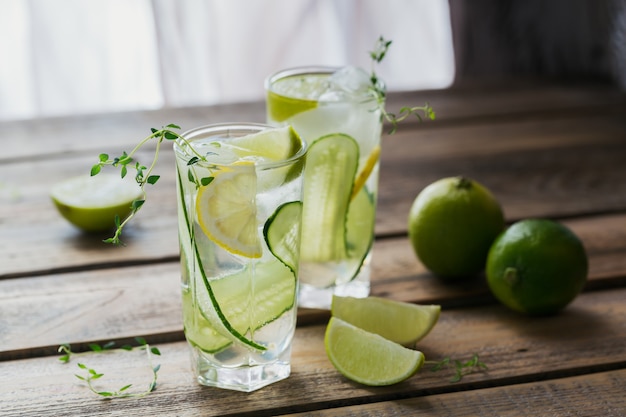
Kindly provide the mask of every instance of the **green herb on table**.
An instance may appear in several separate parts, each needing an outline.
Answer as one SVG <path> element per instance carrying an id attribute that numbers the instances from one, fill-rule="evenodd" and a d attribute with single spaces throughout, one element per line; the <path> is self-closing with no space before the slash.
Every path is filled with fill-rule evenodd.
<path id="1" fill-rule="evenodd" d="M 460 382 L 464 376 L 474 373 L 483 371 L 488 369 L 487 365 L 484 362 L 480 361 L 478 354 L 474 354 L 471 359 L 464 362 L 457 360 L 452 360 L 449 356 L 438 362 L 428 361 L 427 362 L 433 365 L 430 370 L 436 372 L 454 366 L 455 371 L 455 375 L 451 378 L 451 382 Z"/>
<path id="2" fill-rule="evenodd" d="M 70 344 L 63 344 L 59 346 L 58 351 L 63 354 L 59 359 L 62 363 L 69 363 L 72 358 L 100 353 L 111 353 L 117 351 L 132 351 L 136 349 L 144 350 L 146 353 L 147 362 L 152 372 L 152 379 L 145 390 L 138 392 L 130 392 L 129 389 L 134 385 L 128 384 L 114 391 L 102 390 L 97 389 L 94 383 L 105 375 L 81 362 L 77 363 L 78 368 L 83 372 L 75 375 L 78 379 L 86 383 L 91 392 L 102 397 L 113 398 L 143 397 L 152 392 L 156 389 L 157 381 L 157 375 L 161 365 L 153 366 L 152 359 L 153 355 L 160 355 L 159 349 L 155 347 L 151 347 L 143 338 L 137 337 L 135 339 L 140 346 L 134 347 L 130 345 L 125 345 L 115 349 L 115 343 L 111 342 L 101 345 L 95 343 L 89 344 L 90 351 L 77 353 L 72 351 Z"/>
<path id="3" fill-rule="evenodd" d="M 372 85 L 371 89 L 377 98 L 378 106 L 381 111 L 384 118 L 391 124 L 391 129 L 388 134 L 393 134 L 397 129 L 400 122 L 411 116 L 417 117 L 420 122 L 423 121 L 422 114 L 427 118 L 433 120 L 435 119 L 435 113 L 433 108 L 426 102 L 424 106 L 402 107 L 397 114 L 386 111 L 384 103 L 386 95 L 385 87 L 383 83 L 378 77 L 375 71 L 375 66 L 381 63 L 387 53 L 392 41 L 384 39 L 381 35 L 378 40 L 373 51 L 370 51 L 370 56 L 372 60 L 372 67 L 370 79 Z"/>

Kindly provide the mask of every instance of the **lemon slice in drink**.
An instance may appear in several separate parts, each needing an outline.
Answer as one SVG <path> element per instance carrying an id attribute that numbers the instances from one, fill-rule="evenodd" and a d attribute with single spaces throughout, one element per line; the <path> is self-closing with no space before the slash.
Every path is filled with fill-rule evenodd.
<path id="1" fill-rule="evenodd" d="M 335 317 L 339 318 L 369 332 L 375 333 L 396 343 L 406 346 L 413 346 L 430 332 L 435 325 L 439 318 L 441 309 L 440 305 L 421 305 L 374 297 L 358 298 L 333 296 L 331 308 L 331 314 Z"/>
<path id="2" fill-rule="evenodd" d="M 381 148 L 380 145 L 376 145 L 372 150 L 369 155 L 362 168 L 356 176 L 351 197 L 353 199 L 357 196 L 360 190 L 362 189 L 377 163 L 380 157 Z"/>
<path id="3" fill-rule="evenodd" d="M 213 179 L 208 185 L 201 187 L 198 191 L 196 202 L 196 212 L 199 225 L 207 237 L 225 250 L 249 258 L 259 258 L 262 253 L 262 249 L 257 230 L 256 187 L 257 181 L 254 162 L 238 162 L 230 166 L 231 169 L 218 171 L 214 173 Z"/>
<path id="4" fill-rule="evenodd" d="M 409 349 L 375 334 L 366 331 L 335 317 L 331 317 L 325 333 L 325 346 L 328 358 L 336 369 L 347 378 L 359 383 L 372 386 L 380 386 L 391 385 L 405 380 L 413 375 L 422 367 L 425 358 L 422 352 Z"/>
<path id="5" fill-rule="evenodd" d="M 86 175 L 71 178 L 54 185 L 50 193 L 52 199 L 60 214 L 67 220 L 79 228 L 89 232 L 105 231 L 114 228 L 116 214 L 122 220 L 132 212 L 131 204 L 135 200 L 141 198 L 141 187 L 130 177 L 122 179 L 118 174 L 100 174 L 92 177 Z"/>

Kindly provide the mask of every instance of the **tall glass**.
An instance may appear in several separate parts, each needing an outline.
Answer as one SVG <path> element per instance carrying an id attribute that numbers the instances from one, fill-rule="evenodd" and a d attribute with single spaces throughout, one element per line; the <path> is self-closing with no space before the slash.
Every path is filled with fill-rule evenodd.
<path id="1" fill-rule="evenodd" d="M 262 139 L 241 139 L 265 130 L 269 126 L 250 124 L 220 124 L 197 128 L 184 133 L 174 146 L 176 156 L 183 315 L 185 336 L 190 346 L 192 366 L 199 384 L 249 392 L 285 378 L 290 374 L 291 343 L 296 324 L 300 230 L 302 207 L 302 177 L 306 145 L 300 141 L 290 156 L 282 157 L 279 152 L 266 152 Z"/>
<path id="2" fill-rule="evenodd" d="M 273 125 L 291 125 L 309 144 L 305 175 L 301 257 L 299 306 L 329 309 L 333 294 L 357 297 L 366 297 L 370 290 L 370 265 L 374 231 L 378 181 L 383 99 L 375 93 L 369 75 L 362 70 L 351 67 L 339 68 L 308 67 L 283 70 L 266 79 L 267 121 Z"/>

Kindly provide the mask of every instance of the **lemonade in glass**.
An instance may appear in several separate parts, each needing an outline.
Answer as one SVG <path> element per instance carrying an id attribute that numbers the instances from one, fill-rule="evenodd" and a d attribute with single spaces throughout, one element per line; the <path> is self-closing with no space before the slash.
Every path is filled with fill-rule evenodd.
<path id="1" fill-rule="evenodd" d="M 307 67 L 281 71 L 266 79 L 267 122 L 276 126 L 292 126 L 309 145 L 304 177 L 304 206 L 302 222 L 302 242 L 300 262 L 300 283 L 299 306 L 329 309 L 333 294 L 344 296 L 367 297 L 370 289 L 370 265 L 374 231 L 378 183 L 383 99 L 375 90 L 382 91 L 384 87 L 380 81 L 374 87 L 369 74 L 356 67 L 333 68 L 323 67 Z"/>
<path id="2" fill-rule="evenodd" d="M 174 146 L 176 157 L 184 332 L 189 343 L 195 376 L 200 384 L 243 391 L 252 391 L 287 377 L 290 372 L 290 354 L 297 313 L 298 270 L 302 206 L 302 177 L 306 145 L 291 128 L 272 129 L 265 125 L 245 124 L 222 124 L 197 128 L 183 133 Z"/>

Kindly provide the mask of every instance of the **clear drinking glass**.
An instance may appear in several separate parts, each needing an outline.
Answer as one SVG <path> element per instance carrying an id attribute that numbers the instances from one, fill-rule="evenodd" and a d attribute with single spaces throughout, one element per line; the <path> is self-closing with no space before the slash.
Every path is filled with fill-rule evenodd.
<path id="1" fill-rule="evenodd" d="M 379 171 L 379 161 L 382 124 L 382 97 L 375 94 L 370 77 L 365 71 L 352 67 L 337 68 L 307 67 L 281 71 L 266 79 L 267 121 L 274 126 L 291 125 L 309 144 L 305 174 L 301 256 L 299 306 L 329 309 L 333 294 L 357 297 L 366 297 L 370 290 L 370 265 L 374 231 Z"/>
<path id="2" fill-rule="evenodd" d="M 220 124 L 197 128 L 184 133 L 174 146 L 176 158 L 184 331 L 190 345 L 192 366 L 199 384 L 249 392 L 285 378 L 290 374 L 291 343 L 296 324 L 300 230 L 302 207 L 302 177 L 306 145 L 299 141 L 291 156 L 283 157 L 275 149 L 268 152 L 262 138 L 242 142 L 242 137 L 264 131 L 269 126 L 250 124 Z"/>

